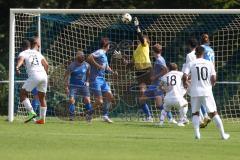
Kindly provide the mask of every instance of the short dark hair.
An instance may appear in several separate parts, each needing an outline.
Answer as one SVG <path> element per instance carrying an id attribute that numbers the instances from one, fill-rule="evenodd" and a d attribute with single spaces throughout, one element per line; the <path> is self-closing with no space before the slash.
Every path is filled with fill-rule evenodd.
<path id="1" fill-rule="evenodd" d="M 108 46 L 110 41 L 109 42 L 109 38 L 105 37 L 103 37 L 102 39 L 101 37 L 100 46 L 102 48 L 104 48 Z"/>
<path id="2" fill-rule="evenodd" d="M 34 48 L 37 43 L 37 40 L 40 38 L 37 36 L 35 36 L 30 39 L 31 47 L 32 48 Z"/>
<path id="3" fill-rule="evenodd" d="M 26 39 L 24 41 L 23 39 L 22 45 L 22 49 L 26 50 L 27 49 L 31 47 L 30 41 Z"/>
<path id="4" fill-rule="evenodd" d="M 192 48 L 196 48 L 199 44 L 196 38 L 191 38 L 190 40 L 189 38 L 188 45 Z"/>
<path id="5" fill-rule="evenodd" d="M 156 43 L 153 47 L 153 51 L 156 53 L 161 53 L 162 51 L 162 45 L 158 43 Z"/>
<path id="6" fill-rule="evenodd" d="M 201 39 L 201 44 L 209 43 L 209 38 L 208 34 L 204 33 L 206 34 L 202 34 Z"/>
<path id="7" fill-rule="evenodd" d="M 176 63 L 170 63 L 169 62 L 168 67 L 170 71 L 174 70 L 178 70 L 178 67 Z"/>
<path id="8" fill-rule="evenodd" d="M 198 46 L 195 51 L 196 56 L 198 57 L 203 55 L 204 53 L 204 47 L 200 46 Z"/>

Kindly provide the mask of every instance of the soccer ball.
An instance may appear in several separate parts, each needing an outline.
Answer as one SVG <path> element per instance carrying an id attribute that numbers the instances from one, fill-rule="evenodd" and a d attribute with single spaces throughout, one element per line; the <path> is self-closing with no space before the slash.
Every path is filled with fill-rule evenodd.
<path id="1" fill-rule="evenodd" d="M 126 14 L 123 14 L 121 19 L 123 23 L 128 23 L 132 21 L 132 16 L 128 13 L 124 13 Z"/>

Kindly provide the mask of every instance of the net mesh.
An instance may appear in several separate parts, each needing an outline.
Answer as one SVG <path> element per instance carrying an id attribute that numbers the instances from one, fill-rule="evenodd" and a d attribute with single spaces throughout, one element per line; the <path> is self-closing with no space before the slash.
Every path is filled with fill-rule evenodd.
<path id="1" fill-rule="evenodd" d="M 62 110 L 61 107 L 66 105 L 67 97 L 64 91 L 64 84 L 63 77 L 66 67 L 73 59 L 76 51 L 81 48 L 87 54 L 91 53 L 99 48 L 99 41 L 101 37 L 106 36 L 110 38 L 111 42 L 111 46 L 108 55 L 110 65 L 113 69 L 118 71 L 119 75 L 116 79 L 109 75 L 106 77 L 110 83 L 112 91 L 117 100 L 116 105 L 113 105 L 111 111 L 112 116 L 116 116 L 124 118 L 128 120 L 134 117 L 141 117 L 142 114 L 138 105 L 137 100 L 138 92 L 133 88 L 136 88 L 136 78 L 134 70 L 129 70 L 120 60 L 113 58 L 112 54 L 114 50 L 119 50 L 125 55 L 128 60 L 132 59 L 133 52 L 138 42 L 137 36 L 133 24 L 125 24 L 120 21 L 120 14 L 41 14 L 41 52 L 48 59 L 50 66 L 50 74 L 48 96 L 48 115 L 55 115 Z M 185 61 L 186 53 L 188 53 L 186 42 L 192 37 L 199 39 L 202 33 L 209 33 L 211 46 L 215 52 L 217 74 L 219 83 L 214 87 L 214 94 L 218 109 L 223 117 L 234 122 L 239 122 L 240 112 L 240 107 L 239 103 L 240 97 L 240 90 L 239 86 L 240 78 L 239 72 L 240 68 L 239 61 L 240 57 L 239 52 L 240 35 L 239 31 L 240 23 L 240 15 L 236 14 L 169 14 L 153 15 L 149 14 L 147 15 L 131 15 L 138 17 L 142 31 L 150 38 L 150 51 L 155 43 L 161 43 L 163 47 L 163 56 L 167 62 L 176 62 L 180 68 Z M 16 57 L 21 50 L 21 44 L 23 39 L 27 39 L 37 34 L 38 28 L 38 15 L 28 13 L 24 14 L 15 14 L 16 22 L 15 45 Z M 23 117 L 26 113 L 25 109 L 19 104 L 19 89 L 22 84 L 17 84 L 16 87 L 15 109 L 18 116 Z M 159 111 L 156 107 L 154 101 L 150 100 L 152 114 L 157 118 Z M 84 108 L 80 101 L 76 114 L 80 116 L 84 115 Z M 17 80 L 25 80 L 27 76 L 23 69 L 22 75 L 14 77 Z M 101 116 L 101 107 L 94 110 L 96 116 Z M 150 59 L 154 62 L 153 54 Z M 236 84 L 230 82 L 237 82 Z"/>

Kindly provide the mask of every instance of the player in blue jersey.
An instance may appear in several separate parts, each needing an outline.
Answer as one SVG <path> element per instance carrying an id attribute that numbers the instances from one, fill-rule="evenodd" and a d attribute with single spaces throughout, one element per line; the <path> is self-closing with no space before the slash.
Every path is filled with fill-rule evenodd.
<path id="1" fill-rule="evenodd" d="M 210 46 L 210 43 L 208 34 L 202 34 L 201 39 L 201 45 L 204 49 L 204 59 L 205 59 L 213 63 L 214 67 L 215 65 L 215 55 L 213 50 Z M 211 120 L 208 115 L 206 109 L 207 108 L 202 106 L 201 109 L 201 111 L 204 117 L 203 122 L 200 126 L 201 128 L 205 128 L 208 124 L 209 122 L 210 124 Z"/>
<path id="2" fill-rule="evenodd" d="M 117 76 L 117 72 L 115 72 L 109 67 L 107 55 L 106 54 L 110 47 L 109 40 L 109 39 L 105 37 L 101 39 L 100 44 L 101 49 L 96 50 L 94 53 L 90 54 L 88 58 L 88 62 L 91 64 L 90 81 L 90 88 L 96 100 L 95 105 L 99 105 L 99 106 L 103 105 L 103 119 L 105 122 L 112 123 L 112 121 L 109 117 L 109 110 L 111 103 L 114 103 L 114 98 L 112 93 L 110 87 L 105 78 L 105 73 L 110 73 L 114 75 L 115 76 Z"/>
<path id="3" fill-rule="evenodd" d="M 162 46 L 159 44 L 155 44 L 153 47 L 154 54 L 155 60 L 154 66 L 151 72 L 151 78 L 150 76 L 151 82 L 151 86 L 150 84 L 147 88 L 148 89 L 144 91 L 144 95 L 140 96 L 139 99 L 140 104 L 143 106 L 143 110 L 145 108 L 149 108 L 146 102 L 147 99 L 151 98 L 155 99 L 157 107 L 162 111 L 163 111 L 163 107 L 162 105 L 164 93 L 159 89 L 160 82 L 160 78 L 168 72 L 168 71 L 165 60 L 161 55 L 162 51 Z M 169 111 L 167 114 L 170 123 L 178 123 L 173 119 L 172 115 L 173 114 Z M 143 111 L 149 114 L 146 115 L 148 116 L 145 121 L 152 122 L 153 122 L 152 115 L 151 117 L 150 111 Z M 141 87 L 145 89 L 146 89 L 146 87 Z"/>
<path id="4" fill-rule="evenodd" d="M 83 98 L 83 102 L 85 106 L 85 108 L 87 112 L 86 116 L 86 120 L 91 123 L 93 110 L 90 101 L 89 81 L 90 73 L 90 65 L 86 62 L 84 60 L 84 54 L 83 52 L 79 50 L 76 54 L 75 60 L 69 65 L 66 72 L 65 73 L 65 78 L 64 76 L 65 82 L 65 86 L 66 92 L 69 96 L 69 100 L 70 104 L 69 106 L 70 116 L 70 120 L 73 120 L 74 116 L 75 108 L 75 100 L 80 97 Z"/>

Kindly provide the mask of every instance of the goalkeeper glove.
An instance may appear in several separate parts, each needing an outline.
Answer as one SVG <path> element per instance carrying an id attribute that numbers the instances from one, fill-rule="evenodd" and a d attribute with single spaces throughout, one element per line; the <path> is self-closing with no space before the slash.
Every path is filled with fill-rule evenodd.
<path id="1" fill-rule="evenodd" d="M 116 51 L 115 49 L 114 53 L 114 57 L 117 59 L 122 59 L 123 58 L 121 52 L 120 51 Z"/>
<path id="2" fill-rule="evenodd" d="M 139 26 L 139 22 L 137 18 L 138 17 L 134 17 L 134 24 L 137 28 Z"/>

